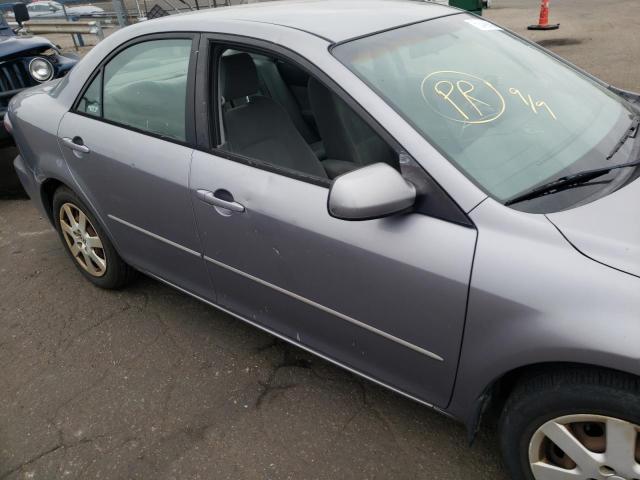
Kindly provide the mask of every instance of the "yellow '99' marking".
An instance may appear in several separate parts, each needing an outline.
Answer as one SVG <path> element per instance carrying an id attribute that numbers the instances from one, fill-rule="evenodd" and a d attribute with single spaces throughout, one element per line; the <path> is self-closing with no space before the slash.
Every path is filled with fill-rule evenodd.
<path id="1" fill-rule="evenodd" d="M 516 95 L 522 100 L 523 104 L 530 108 L 534 112 L 532 113 L 538 114 L 538 111 L 536 107 L 540 108 L 544 107 L 552 118 L 557 121 L 557 117 L 544 100 L 534 101 L 531 95 L 527 95 L 527 98 L 524 97 L 522 93 L 517 89 L 512 86 L 509 90 L 509 94 Z"/>

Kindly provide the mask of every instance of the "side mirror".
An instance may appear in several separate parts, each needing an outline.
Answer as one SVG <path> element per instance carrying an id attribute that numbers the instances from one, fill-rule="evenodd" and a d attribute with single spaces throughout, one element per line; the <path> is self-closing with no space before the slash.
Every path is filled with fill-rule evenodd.
<path id="1" fill-rule="evenodd" d="M 391 215 L 406 210 L 414 205 L 416 197 L 416 189 L 413 184 L 404 179 L 399 172 L 387 164 L 383 163 L 377 163 L 343 174 L 335 179 L 329 193 L 328 207 L 330 215 L 337 218 L 347 220 L 364 220 L 378 218 Z"/>
<path id="2" fill-rule="evenodd" d="M 30 16 L 26 4 L 22 3 L 17 3 L 12 7 L 14 14 L 16 23 L 21 26 L 23 22 L 30 20 Z"/>

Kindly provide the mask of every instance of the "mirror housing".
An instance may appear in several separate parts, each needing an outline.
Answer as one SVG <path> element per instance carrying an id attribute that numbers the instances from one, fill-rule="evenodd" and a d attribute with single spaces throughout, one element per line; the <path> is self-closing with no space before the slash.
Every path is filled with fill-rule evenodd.
<path id="1" fill-rule="evenodd" d="M 416 198 L 416 187 L 409 182 L 396 170 L 386 163 L 376 163 L 341 175 L 335 179 L 329 192 L 328 207 L 330 215 L 336 218 L 347 220 L 366 220 L 384 217 L 407 210 L 414 205 Z"/>
<path id="2" fill-rule="evenodd" d="M 15 3 L 12 8 L 15 18 L 16 23 L 22 27 L 23 22 L 30 20 L 30 16 L 26 4 L 22 3 Z"/>

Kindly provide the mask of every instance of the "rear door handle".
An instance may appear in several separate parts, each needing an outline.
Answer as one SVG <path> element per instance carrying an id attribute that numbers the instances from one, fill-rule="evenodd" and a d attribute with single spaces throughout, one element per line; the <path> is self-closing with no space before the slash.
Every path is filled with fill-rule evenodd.
<path id="1" fill-rule="evenodd" d="M 233 196 L 225 190 L 219 189 L 214 193 L 207 190 L 197 190 L 197 197 L 201 200 L 208 204 L 234 212 L 240 213 L 245 212 L 245 207 L 241 204 L 233 200 Z M 229 197 L 229 200 L 224 200 L 221 196 Z"/>
<path id="2" fill-rule="evenodd" d="M 83 143 L 82 138 L 76 136 L 72 139 L 68 137 L 62 138 L 62 142 L 64 146 L 72 150 L 83 153 L 89 153 L 90 149 Z"/>

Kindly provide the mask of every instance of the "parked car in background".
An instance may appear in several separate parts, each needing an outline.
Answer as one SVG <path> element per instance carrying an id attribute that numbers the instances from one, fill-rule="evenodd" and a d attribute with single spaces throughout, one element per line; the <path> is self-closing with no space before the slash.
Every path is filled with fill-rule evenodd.
<path id="1" fill-rule="evenodd" d="M 0 118 L 4 117 L 9 102 L 13 96 L 26 88 L 34 86 L 65 75 L 77 62 L 77 58 L 62 54 L 57 46 L 46 38 L 37 36 L 17 35 L 0 17 Z M 0 128 L 0 142 L 12 139 L 4 128 Z M 25 17 L 17 17 L 21 22 L 29 19 Z"/>
<path id="2" fill-rule="evenodd" d="M 27 193 L 55 227 L 70 260 L 87 280 L 102 288 L 122 288 L 138 270 L 355 373 L 464 422 L 472 439 L 485 411 L 498 412 L 501 447 L 512 480 L 640 480 L 640 173 L 639 96 L 607 85 L 509 31 L 468 13 L 437 4 L 388 0 L 329 0 L 236 7 L 169 17 L 120 29 L 98 44 L 66 78 L 25 91 L 12 100 L 5 120 L 21 151 L 14 164 Z"/>
<path id="3" fill-rule="evenodd" d="M 31 18 L 56 18 L 65 17 L 65 8 L 67 16 L 72 17 L 84 17 L 99 16 L 103 14 L 104 10 L 99 7 L 91 5 L 65 5 L 64 9 L 62 4 L 54 1 L 35 1 L 26 5 Z"/>

